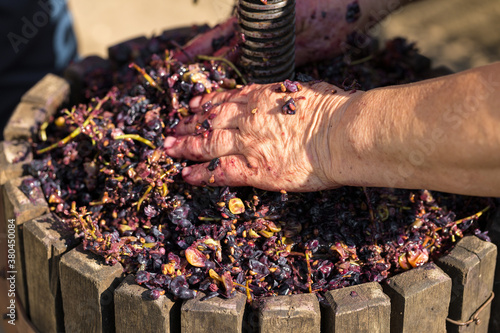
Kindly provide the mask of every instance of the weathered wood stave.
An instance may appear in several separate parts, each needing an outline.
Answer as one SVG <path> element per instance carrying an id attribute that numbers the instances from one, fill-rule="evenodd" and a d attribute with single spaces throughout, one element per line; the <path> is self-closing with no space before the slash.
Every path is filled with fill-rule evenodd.
<path id="1" fill-rule="evenodd" d="M 496 246 L 468 236 L 447 256 L 436 262 L 440 269 L 433 264 L 392 277 L 384 288 L 376 283 L 351 287 L 348 291 L 363 297 L 367 301 L 352 310 L 353 304 L 344 304 L 348 311 L 342 311 L 342 306 L 336 303 L 343 290 L 329 292 L 330 308 L 321 309 L 317 300 L 311 295 L 282 296 L 264 301 L 258 312 L 249 312 L 243 295 L 230 300 L 217 299 L 200 302 L 198 298 L 183 302 L 172 302 L 163 295 L 157 303 L 144 298 L 144 288 L 134 284 L 130 276 L 124 279 L 121 266 L 105 266 L 96 258 L 70 246 L 62 245 L 61 240 L 69 238 L 63 232 L 47 227 L 46 223 L 56 223 L 56 219 L 48 215 L 48 206 L 39 199 L 27 198 L 17 188 L 22 180 L 24 166 L 32 161 L 31 152 L 26 152 L 24 160 L 13 162 L 28 145 L 26 141 L 41 122 L 45 121 L 69 95 L 66 80 L 50 75 L 43 79 L 23 97 L 22 103 L 31 103 L 29 109 L 24 106 L 16 109 L 6 130 L 6 141 L 0 144 L 0 177 L 5 213 L 0 217 L 5 225 L 10 218 L 15 218 L 17 225 L 18 262 L 28 266 L 20 266 L 18 290 L 23 306 L 29 311 L 31 302 L 33 311 L 31 320 L 41 332 L 59 332 L 63 321 L 66 332 L 87 332 L 126 331 L 133 327 L 145 327 L 144 320 L 152 331 L 228 331 L 241 332 L 294 331 L 319 332 L 321 327 L 324 332 L 346 331 L 357 331 L 369 322 L 378 324 L 365 330 L 372 332 L 416 332 L 424 326 L 432 332 L 444 331 L 445 320 L 448 315 L 448 305 L 431 314 L 417 309 L 415 300 L 432 303 L 432 298 L 451 299 L 450 318 L 466 321 L 488 296 L 493 287 L 493 274 L 496 261 Z M 458 328 L 448 323 L 449 331 L 483 332 L 487 328 L 490 306 L 481 313 L 482 324 Z M 428 270 L 436 273 L 415 293 L 415 285 Z M 40 307 L 46 300 L 43 295 L 48 295 L 51 306 L 47 308 Z M 40 250 L 25 249 L 36 240 Z M 480 297 L 470 298 L 474 288 L 481 291 Z M 407 317 L 394 315 L 400 308 L 405 310 Z M 462 307 L 456 306 L 458 299 L 466 299 Z M 464 271 L 475 272 L 464 279 Z M 409 325 L 416 320 L 426 325 Z M 138 302 L 151 302 L 141 307 L 137 306 Z M 59 265 L 55 274 L 54 261 Z M 398 284 L 398 288 L 392 288 L 391 283 Z M 27 231 L 22 236 L 24 223 Z M 392 316 L 386 312 L 392 307 Z M 221 313 L 221 318 L 217 319 L 217 311 Z M 38 273 L 44 280 L 36 279 Z M 32 295 L 28 295 L 29 290 L 34 290 Z M 56 295 L 59 289 L 62 297 Z M 92 274 L 83 274 L 87 270 Z"/>

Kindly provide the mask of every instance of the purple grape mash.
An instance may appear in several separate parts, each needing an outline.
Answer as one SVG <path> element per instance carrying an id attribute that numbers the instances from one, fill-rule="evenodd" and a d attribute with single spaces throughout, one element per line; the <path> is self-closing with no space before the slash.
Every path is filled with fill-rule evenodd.
<path id="1" fill-rule="evenodd" d="M 82 242 L 85 249 L 101 256 L 110 264 L 121 263 L 127 273 L 135 274 L 137 283 L 147 286 L 154 300 L 166 292 L 179 299 L 194 298 L 198 291 L 204 291 L 207 298 L 218 296 L 229 298 L 242 291 L 250 301 L 266 296 L 315 293 L 321 300 L 325 291 L 372 281 L 381 281 L 392 275 L 421 265 L 447 252 L 466 233 L 488 238 L 481 230 L 479 217 L 492 210 L 493 202 L 487 198 L 475 198 L 420 190 L 344 187 L 336 190 L 308 193 L 267 192 L 253 188 L 195 187 L 183 182 L 180 171 L 192 162 L 170 158 L 163 149 L 165 137 L 174 133 L 177 124 L 190 121 L 189 101 L 194 96 L 221 89 L 234 89 L 244 83 L 232 67 L 222 61 L 205 57 L 184 65 L 171 57 L 172 41 L 160 36 L 147 40 L 135 49 L 116 50 L 114 56 L 96 66 L 86 65 L 81 85 L 82 103 L 61 109 L 43 129 L 47 136 L 35 135 L 32 142 L 36 157 L 29 170 L 36 180 L 26 181 L 21 188 L 27 193 L 35 181 L 40 184 L 51 209 Z M 378 86 L 416 81 L 429 66 L 421 69 L 414 46 L 400 38 L 389 42 L 384 50 L 371 49 L 356 55 L 358 60 L 345 56 L 297 69 L 297 80 L 326 80 L 346 89 L 370 89 Z M 276 88 L 286 94 L 303 88 L 297 81 L 276 83 Z M 209 135 L 212 127 L 207 123 L 197 124 L 196 135 Z M 293 99 L 288 99 L 283 108 L 284 113 L 294 116 L 295 106 Z M 210 163 L 209 170 L 217 169 L 219 162 L 216 158 Z M 208 104 L 202 107 L 208 111 L 214 105 Z"/>

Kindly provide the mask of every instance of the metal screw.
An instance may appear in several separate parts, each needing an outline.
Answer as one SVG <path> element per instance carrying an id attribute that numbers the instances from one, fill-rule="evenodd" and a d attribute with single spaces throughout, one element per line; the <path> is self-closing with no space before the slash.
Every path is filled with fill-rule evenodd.
<path id="1" fill-rule="evenodd" d="M 295 66 L 295 0 L 268 0 L 266 5 L 260 0 L 239 0 L 238 11 L 241 30 L 245 37 L 245 39 L 242 49 L 241 63 L 246 70 L 250 80 L 256 83 L 268 83 L 280 81 L 287 79 L 293 79 Z"/>

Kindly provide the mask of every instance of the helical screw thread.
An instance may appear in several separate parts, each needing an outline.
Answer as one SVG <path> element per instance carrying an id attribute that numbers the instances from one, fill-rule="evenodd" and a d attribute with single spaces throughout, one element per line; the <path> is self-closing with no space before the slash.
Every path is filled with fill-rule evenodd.
<path id="1" fill-rule="evenodd" d="M 246 38 L 242 47 L 241 64 L 245 68 L 250 81 L 257 83 L 268 83 L 282 81 L 286 79 L 293 79 L 295 67 L 295 0 L 268 0 L 266 5 L 260 0 L 239 0 L 238 11 L 241 31 Z"/>

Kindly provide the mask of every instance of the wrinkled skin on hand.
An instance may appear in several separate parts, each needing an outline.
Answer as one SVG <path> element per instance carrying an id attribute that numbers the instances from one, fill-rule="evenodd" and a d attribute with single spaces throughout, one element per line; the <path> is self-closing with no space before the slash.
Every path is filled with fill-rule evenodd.
<path id="1" fill-rule="evenodd" d="M 176 137 L 168 137 L 165 142 L 166 152 L 173 157 L 184 158 L 194 161 L 204 162 L 184 169 L 182 174 L 185 180 L 194 185 L 206 184 L 216 186 L 252 186 L 263 189 L 277 191 L 281 190 L 303 192 L 334 188 L 340 186 L 331 175 L 339 162 L 336 153 L 336 148 L 331 146 L 332 139 L 335 135 L 335 125 L 351 97 L 362 93 L 350 94 L 322 81 L 321 83 L 305 83 L 302 90 L 294 93 L 284 93 L 279 90 L 280 84 L 252 85 L 240 89 L 194 97 L 190 106 L 195 115 L 187 121 L 182 121 L 176 128 Z M 281 111 L 287 97 L 293 97 L 297 106 L 296 114 L 290 115 Z M 206 135 L 194 135 L 196 126 L 210 118 L 212 130 Z M 220 164 L 212 171 L 207 169 L 210 160 L 220 157 Z M 203 105 L 210 101 L 214 106 L 208 111 L 204 111 Z"/>
<path id="2" fill-rule="evenodd" d="M 343 52 L 348 52 L 345 42 L 348 35 L 354 32 L 364 33 L 388 14 L 410 0 L 391 1 L 379 0 L 296 0 L 296 64 L 300 65 L 310 62 L 329 58 Z M 195 38 L 186 45 L 183 50 L 175 52 L 175 58 L 185 62 L 199 54 L 224 56 L 233 61 L 237 61 L 237 54 L 234 47 L 242 40 L 238 32 L 237 18 L 232 17 L 209 31 Z M 221 37 L 230 40 L 229 45 L 217 50 L 212 50 L 212 40 Z M 348 19 L 347 16 L 348 8 L 354 5 L 359 7 L 359 13 Z M 365 41 L 359 40 L 360 45 Z"/>

